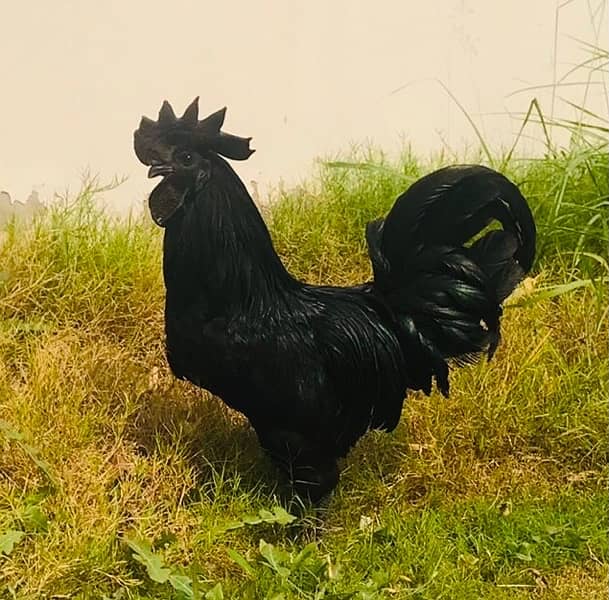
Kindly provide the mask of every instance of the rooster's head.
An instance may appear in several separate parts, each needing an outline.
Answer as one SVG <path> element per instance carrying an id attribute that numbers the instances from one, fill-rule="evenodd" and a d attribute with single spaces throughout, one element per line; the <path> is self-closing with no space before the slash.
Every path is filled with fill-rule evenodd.
<path id="1" fill-rule="evenodd" d="M 222 108 L 202 120 L 198 120 L 198 96 L 186 109 L 182 117 L 177 118 L 169 102 L 164 101 L 156 121 L 144 116 L 134 134 L 134 149 L 139 161 L 150 167 L 148 177 L 163 176 L 163 180 L 150 195 L 149 204 L 153 220 L 160 226 L 165 226 L 167 222 L 183 204 L 189 191 L 200 189 L 210 177 L 212 159 L 214 154 L 237 160 L 245 160 L 255 151 L 249 148 L 250 138 L 243 138 L 221 131 L 227 108 Z"/>

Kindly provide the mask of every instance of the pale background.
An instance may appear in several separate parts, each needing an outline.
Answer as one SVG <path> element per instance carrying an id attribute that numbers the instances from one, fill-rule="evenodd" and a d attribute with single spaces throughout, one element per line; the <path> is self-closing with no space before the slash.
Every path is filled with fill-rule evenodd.
<path id="1" fill-rule="evenodd" d="M 510 145 L 520 121 L 507 113 L 525 112 L 532 97 L 538 97 L 548 115 L 552 110 L 551 88 L 512 92 L 554 82 L 587 56 L 576 38 L 607 47 L 606 0 L 568 0 L 559 4 L 554 0 L 482 0 L 372 1 L 344 0 L 207 2 L 202 0 L 164 2 L 107 0 L 102 2 L 68 0 L 0 2 L 3 26 L 0 35 L 0 189 L 23 201 L 34 188 L 43 200 L 68 188 L 76 192 L 83 172 L 88 169 L 109 181 L 114 175 L 128 175 L 128 181 L 105 198 L 113 208 L 140 205 L 152 185 L 132 151 L 132 133 L 143 113 L 155 118 L 162 99 L 168 98 L 179 112 L 196 95 L 200 95 L 202 111 L 210 112 L 226 104 L 229 108 L 225 129 L 240 135 L 253 136 L 256 152 L 248 162 L 235 164 L 248 186 L 253 179 L 263 191 L 282 180 L 291 186 L 310 173 L 314 159 L 347 148 L 350 142 L 372 141 L 391 152 L 407 141 L 419 152 L 476 145 L 474 132 L 460 111 L 435 79 L 441 80 L 477 120 L 491 146 Z M 587 92 L 587 105 L 607 113 L 606 88 L 595 73 Z M 581 103 L 585 85 L 562 87 L 560 94 Z M 556 97 L 554 109 L 569 117 L 573 114 Z M 580 72 L 566 80 L 575 83 L 587 80 Z M 539 139 L 534 127 L 527 133 Z"/>

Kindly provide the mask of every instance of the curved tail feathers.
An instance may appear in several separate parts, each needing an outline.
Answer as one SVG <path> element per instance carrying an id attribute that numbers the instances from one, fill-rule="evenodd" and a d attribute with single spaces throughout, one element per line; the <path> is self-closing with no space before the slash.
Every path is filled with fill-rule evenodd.
<path id="1" fill-rule="evenodd" d="M 467 363 L 485 350 L 491 357 L 500 340 L 501 304 L 531 268 L 535 254 L 536 229 L 529 206 L 517 187 L 500 173 L 480 165 L 459 165 L 441 169 L 421 178 L 399 197 L 386 217 L 368 224 L 366 234 L 374 275 L 374 286 L 397 315 L 402 346 L 409 363 L 409 386 L 430 393 L 433 375 L 441 392 L 448 396 L 448 359 Z M 500 222 L 502 229 L 485 230 L 494 221 Z"/>

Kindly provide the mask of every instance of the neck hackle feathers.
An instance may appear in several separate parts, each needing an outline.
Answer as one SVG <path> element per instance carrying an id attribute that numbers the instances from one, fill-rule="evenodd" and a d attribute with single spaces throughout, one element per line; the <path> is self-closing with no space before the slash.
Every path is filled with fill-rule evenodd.
<path id="1" fill-rule="evenodd" d="M 183 115 L 178 118 L 168 101 L 164 101 L 159 112 L 157 122 L 143 115 L 137 130 L 134 133 L 134 150 L 139 160 L 146 165 L 152 165 L 168 150 L 173 147 L 184 146 L 204 152 L 211 151 L 230 159 L 239 160 L 245 160 L 255 151 L 249 147 L 251 138 L 240 137 L 221 131 L 226 113 L 225 107 L 198 121 L 198 96 L 186 109 Z"/>

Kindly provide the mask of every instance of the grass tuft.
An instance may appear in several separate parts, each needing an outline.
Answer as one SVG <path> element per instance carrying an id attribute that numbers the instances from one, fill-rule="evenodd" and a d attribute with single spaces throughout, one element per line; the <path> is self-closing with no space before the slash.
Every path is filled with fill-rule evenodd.
<path id="1" fill-rule="evenodd" d="M 567 149 L 529 160 L 516 159 L 511 152 L 493 161 L 522 187 L 533 208 L 539 231 L 539 257 L 535 271 L 508 302 L 503 322 L 504 340 L 493 360 L 454 371 L 451 398 L 411 394 L 394 434 L 369 433 L 346 459 L 340 487 L 324 510 L 282 504 L 274 484 L 274 474 L 246 421 L 207 394 L 171 377 L 164 359 L 161 235 L 145 215 L 118 221 L 97 208 L 93 198 L 105 188 L 88 179 L 78 197 L 53 206 L 30 223 L 9 222 L 0 238 L 0 598 L 285 598 L 476 598 L 604 598 L 607 572 L 606 508 L 607 356 L 607 146 L 578 135 Z M 361 149 L 320 163 L 311 183 L 281 195 L 264 210 L 278 251 L 292 273 L 313 283 L 351 284 L 371 277 L 363 234 L 365 223 L 386 213 L 396 196 L 417 178 L 446 160 L 422 161 L 407 151 L 395 161 L 375 149 Z"/>

